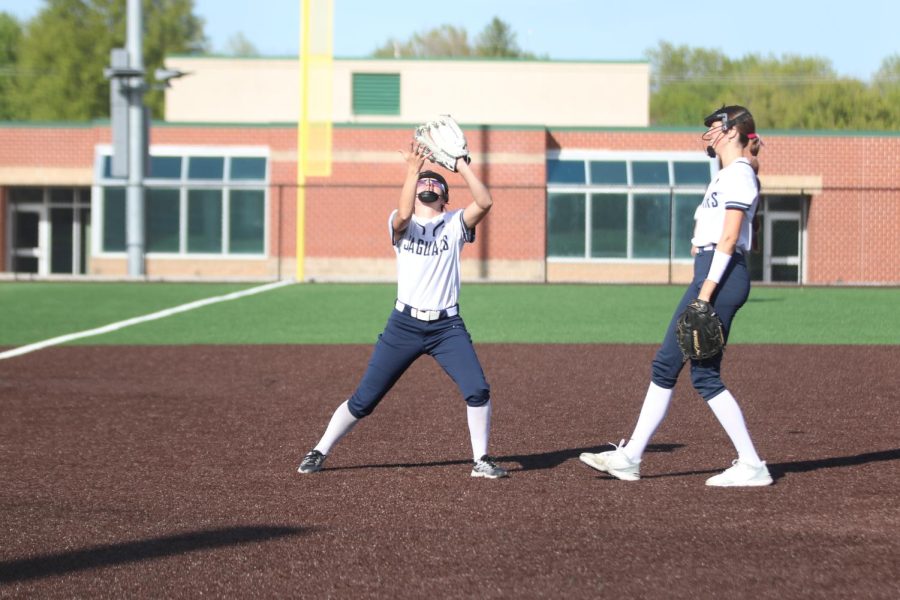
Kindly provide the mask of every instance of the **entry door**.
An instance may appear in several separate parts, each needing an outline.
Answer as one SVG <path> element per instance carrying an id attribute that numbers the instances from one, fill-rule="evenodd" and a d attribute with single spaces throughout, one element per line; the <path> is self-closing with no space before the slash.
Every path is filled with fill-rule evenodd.
<path id="1" fill-rule="evenodd" d="M 88 249 L 90 210 L 83 208 L 61 207 L 51 207 L 50 212 L 50 249 L 49 272 L 53 274 L 85 274 L 89 256 Z"/>
<path id="2" fill-rule="evenodd" d="M 784 213 L 770 213 L 766 221 L 766 238 L 769 247 L 765 253 L 765 270 L 768 274 L 767 281 L 800 283 L 801 223 L 800 214 Z"/>
<path id="3" fill-rule="evenodd" d="M 46 236 L 45 218 L 43 218 L 44 208 L 39 206 L 32 206 L 19 205 L 11 207 L 11 236 L 10 270 L 14 272 L 34 274 L 47 274 L 46 258 L 42 252 L 43 242 Z"/>
<path id="4" fill-rule="evenodd" d="M 7 213 L 7 237 L 9 245 L 7 269 L 12 272 L 42 275 L 63 274 L 84 274 L 88 272 L 90 259 L 90 192 L 88 188 L 69 188 L 11 187 L 9 191 L 9 199 Z"/>
<path id="5" fill-rule="evenodd" d="M 804 251 L 803 236 L 807 199 L 798 195 L 785 196 L 769 195 L 761 198 L 757 218 L 758 229 L 755 234 L 755 251 L 750 254 L 749 259 L 750 276 L 753 281 L 780 283 L 803 283 L 803 255 Z"/>

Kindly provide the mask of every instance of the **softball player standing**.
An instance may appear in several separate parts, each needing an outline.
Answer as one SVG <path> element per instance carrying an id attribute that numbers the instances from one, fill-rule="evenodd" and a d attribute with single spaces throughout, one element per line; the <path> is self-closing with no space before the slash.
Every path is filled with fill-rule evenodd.
<path id="1" fill-rule="evenodd" d="M 400 151 L 407 165 L 407 174 L 401 191 L 398 208 L 390 214 L 388 226 L 397 260 L 398 276 L 397 300 L 383 332 L 379 337 L 365 373 L 353 395 L 336 409 L 320 441 L 303 459 L 298 469 L 299 473 L 311 473 L 321 470 L 324 462 L 334 445 L 362 419 L 371 413 L 382 399 L 414 361 L 424 354 L 434 357 L 458 387 L 467 404 L 467 417 L 474 462 L 470 476 L 494 479 L 508 476 L 506 471 L 487 454 L 492 410 L 489 387 L 465 325 L 459 314 L 460 255 L 463 245 L 475 241 L 475 226 L 486 216 L 492 205 L 491 194 L 462 158 L 456 161 L 457 170 L 468 185 L 474 200 L 464 210 L 448 211 L 449 189 L 446 180 L 438 173 L 421 170 L 430 153 L 423 146 L 412 144 L 409 151 Z"/>
<path id="2" fill-rule="evenodd" d="M 676 319 L 690 302 L 698 298 L 711 303 L 720 317 L 726 340 L 734 317 L 749 296 L 750 284 L 746 255 L 752 248 L 752 225 L 759 201 L 758 163 L 755 159 L 761 145 L 751 113 L 742 106 L 727 106 L 709 115 L 703 122 L 708 129 L 703 136 L 710 158 L 718 157 L 722 168 L 709 186 L 703 201 L 696 211 L 692 253 L 694 257 L 694 276 L 675 312 L 664 339 L 652 363 L 652 378 L 634 431 L 627 444 L 621 443 L 611 451 L 580 454 L 580 460 L 592 468 L 608 473 L 621 480 L 638 480 L 642 454 L 667 412 L 675 385 L 684 362 L 675 334 Z M 720 375 L 722 353 L 711 359 L 690 361 L 693 386 L 706 401 L 731 440 L 738 454 L 733 466 L 706 481 L 709 486 L 765 486 L 773 482 L 765 463 L 759 458 L 749 435 L 741 409 L 722 381 Z M 745 150 L 749 150 L 751 158 L 745 158 Z"/>

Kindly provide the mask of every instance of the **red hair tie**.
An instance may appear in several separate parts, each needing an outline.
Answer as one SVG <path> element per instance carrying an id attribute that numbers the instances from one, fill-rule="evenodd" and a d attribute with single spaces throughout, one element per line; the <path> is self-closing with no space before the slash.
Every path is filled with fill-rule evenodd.
<path id="1" fill-rule="evenodd" d="M 748 139 L 757 139 L 758 137 L 759 136 L 755 133 L 751 133 L 747 134 L 747 136 Z"/>

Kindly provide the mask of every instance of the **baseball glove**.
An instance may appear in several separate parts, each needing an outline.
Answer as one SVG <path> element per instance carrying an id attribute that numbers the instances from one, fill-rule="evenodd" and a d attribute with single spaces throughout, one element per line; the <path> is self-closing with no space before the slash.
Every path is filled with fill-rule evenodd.
<path id="1" fill-rule="evenodd" d="M 465 135 L 453 118 L 449 115 L 440 115 L 438 119 L 425 123 L 417 128 L 414 135 L 416 142 L 427 148 L 431 154 L 430 160 L 453 172 L 457 171 L 456 165 L 457 159 L 462 159 L 469 163 L 470 158 Z"/>
<path id="2" fill-rule="evenodd" d="M 697 299 L 688 305 L 678 318 L 676 322 L 676 338 L 685 360 L 702 360 L 714 357 L 724 350 L 725 342 L 722 324 L 712 305 L 705 301 Z"/>

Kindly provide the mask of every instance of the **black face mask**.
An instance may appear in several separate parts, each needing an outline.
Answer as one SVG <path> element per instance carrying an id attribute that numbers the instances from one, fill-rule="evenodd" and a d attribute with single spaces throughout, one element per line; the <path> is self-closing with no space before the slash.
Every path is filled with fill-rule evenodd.
<path id="1" fill-rule="evenodd" d="M 427 203 L 436 202 L 440 197 L 438 194 L 432 191 L 422 191 L 417 196 L 420 201 Z"/>
<path id="2" fill-rule="evenodd" d="M 716 158 L 716 153 L 715 146 L 721 139 L 728 130 L 723 127 L 716 135 L 715 139 L 713 139 L 711 144 L 707 145 L 706 149 L 706 153 L 709 158 Z"/>

